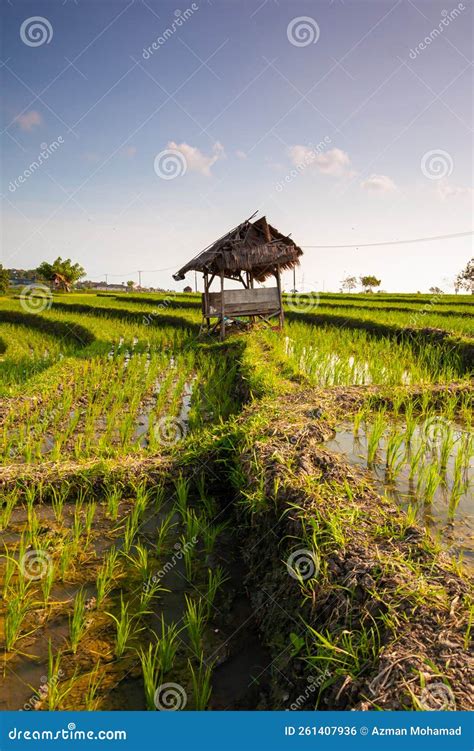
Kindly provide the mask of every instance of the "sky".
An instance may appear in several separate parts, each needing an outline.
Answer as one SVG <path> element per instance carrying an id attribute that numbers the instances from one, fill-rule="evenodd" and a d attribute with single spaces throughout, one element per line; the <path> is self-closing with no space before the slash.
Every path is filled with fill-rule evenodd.
<path id="1" fill-rule="evenodd" d="M 297 289 L 337 291 L 346 275 L 376 274 L 386 291 L 426 291 L 433 285 L 451 292 L 453 279 L 472 256 L 472 235 L 410 244 L 369 246 L 376 243 L 467 233 L 472 229 L 473 179 L 472 1 L 442 0 L 179 0 L 3 0 L 1 67 L 2 264 L 8 268 L 30 268 L 61 255 L 83 264 L 89 280 L 119 282 L 142 279 L 142 285 L 180 290 L 188 281 L 175 283 L 170 275 L 200 250 L 257 211 L 305 250 L 296 276 Z M 291 273 L 284 274 L 284 288 L 292 288 Z"/>

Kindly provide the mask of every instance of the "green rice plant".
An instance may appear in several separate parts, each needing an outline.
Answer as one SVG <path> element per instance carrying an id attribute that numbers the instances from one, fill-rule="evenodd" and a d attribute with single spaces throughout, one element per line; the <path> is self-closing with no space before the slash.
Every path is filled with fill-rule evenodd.
<path id="1" fill-rule="evenodd" d="M 66 579 L 67 572 L 70 570 L 73 559 L 75 555 L 75 544 L 72 538 L 64 539 L 61 547 L 61 551 L 59 559 L 59 576 L 60 580 L 64 582 Z"/>
<path id="2" fill-rule="evenodd" d="M 71 679 L 66 687 L 62 682 L 63 672 L 61 669 L 61 662 L 62 654 L 60 650 L 54 656 L 51 640 L 51 638 L 48 643 L 48 660 L 47 683 L 47 709 L 50 711 L 55 711 L 59 709 L 61 705 L 74 688 L 74 681 Z"/>
<path id="3" fill-rule="evenodd" d="M 10 596 L 6 606 L 6 610 L 4 624 L 4 628 L 5 648 L 7 652 L 12 652 L 16 644 L 21 635 L 26 636 L 34 632 L 32 630 L 26 634 L 21 634 L 22 627 L 31 605 L 31 601 L 22 595 L 22 594 L 18 593 Z"/>
<path id="4" fill-rule="evenodd" d="M 410 468 L 409 473 L 409 480 L 413 479 L 419 471 L 420 465 L 423 460 L 425 451 L 424 446 L 421 442 L 413 453 L 411 453 L 409 457 Z"/>
<path id="5" fill-rule="evenodd" d="M 392 432 L 389 436 L 386 447 L 386 467 L 388 476 L 393 480 L 399 473 L 405 461 L 405 453 L 404 446 L 405 436 L 400 433 Z"/>
<path id="6" fill-rule="evenodd" d="M 152 601 L 154 599 L 161 593 L 167 592 L 171 591 L 162 586 L 159 580 L 153 580 L 155 577 L 144 582 L 140 592 L 140 596 L 139 603 L 141 611 L 148 611 Z"/>
<path id="7" fill-rule="evenodd" d="M 200 532 L 200 536 L 202 540 L 203 548 L 207 556 L 211 555 L 213 553 L 217 539 L 228 526 L 228 522 L 224 522 L 211 525 L 202 525 Z"/>
<path id="8" fill-rule="evenodd" d="M 205 665 L 202 652 L 200 655 L 198 668 L 195 670 L 190 659 L 188 660 L 188 664 L 191 675 L 193 690 L 194 709 L 198 711 L 205 710 L 208 706 L 212 690 L 211 687 L 212 667 Z"/>
<path id="9" fill-rule="evenodd" d="M 74 511 L 73 521 L 71 529 L 71 542 L 72 548 L 75 552 L 77 554 L 82 547 L 82 537 L 84 530 L 83 520 L 82 515 L 81 506 L 77 506 Z"/>
<path id="10" fill-rule="evenodd" d="M 386 425 L 384 412 L 378 412 L 375 417 L 370 430 L 367 436 L 367 461 L 368 465 L 372 465 L 375 461 L 380 442 L 384 434 Z"/>
<path id="11" fill-rule="evenodd" d="M 461 451 L 458 451 L 455 457 L 452 474 L 452 484 L 449 502 L 448 517 L 452 519 L 463 495 L 466 489 L 466 484 L 463 480 L 463 456 Z"/>
<path id="12" fill-rule="evenodd" d="M 175 623 L 169 625 L 165 625 L 163 613 L 161 616 L 161 634 L 158 643 L 158 650 L 157 655 L 164 675 L 170 672 L 174 665 L 176 655 L 179 645 L 179 635 L 180 631 Z"/>
<path id="13" fill-rule="evenodd" d="M 101 670 L 101 663 L 99 661 L 91 672 L 84 698 L 84 707 L 86 711 L 98 711 L 99 699 L 97 695 L 104 676 L 99 674 Z"/>
<path id="14" fill-rule="evenodd" d="M 162 485 L 158 485 L 153 489 L 154 503 L 154 510 L 156 514 L 161 510 L 165 500 L 165 487 Z"/>
<path id="15" fill-rule="evenodd" d="M 54 514 L 57 522 L 60 523 L 63 519 L 64 505 L 69 493 L 69 485 L 66 483 L 62 483 L 59 487 L 51 486 L 51 503 Z"/>
<path id="16" fill-rule="evenodd" d="M 86 537 L 85 546 L 87 546 L 89 542 L 92 528 L 93 521 L 96 513 L 97 504 L 91 501 L 87 506 L 84 517 L 84 529 Z"/>
<path id="17" fill-rule="evenodd" d="M 75 597 L 72 615 L 69 618 L 69 634 L 71 649 L 74 655 L 76 654 L 79 643 L 83 636 L 87 628 L 86 613 L 85 607 L 86 599 L 85 591 L 81 588 L 77 593 Z"/>
<path id="18" fill-rule="evenodd" d="M 154 699 L 156 689 L 160 681 L 161 668 L 158 653 L 158 641 L 154 645 L 149 642 L 147 651 L 142 648 L 138 652 L 140 660 L 144 684 L 145 698 L 147 709 L 153 711 L 157 709 Z"/>
<path id="19" fill-rule="evenodd" d="M 131 562 L 134 569 L 136 569 L 139 574 L 142 581 L 146 581 L 148 579 L 150 566 L 149 554 L 149 550 L 138 541 L 135 545 L 135 555 L 129 555 L 125 553 L 125 557 Z"/>
<path id="20" fill-rule="evenodd" d="M 161 522 L 157 530 L 157 542 L 156 540 L 157 551 L 159 555 L 163 554 L 166 550 L 166 542 L 169 534 L 172 528 L 176 527 L 175 514 L 172 510 Z"/>
<path id="21" fill-rule="evenodd" d="M 186 609 L 183 618 L 190 644 L 195 654 L 200 655 L 203 647 L 202 643 L 206 621 L 207 621 L 205 604 L 201 597 L 195 601 L 185 594 Z"/>
<path id="22" fill-rule="evenodd" d="M 122 498 L 123 489 L 120 483 L 106 486 L 105 491 L 105 497 L 107 512 L 107 516 L 114 521 L 117 520 L 120 502 Z"/>
<path id="23" fill-rule="evenodd" d="M 111 548 L 106 554 L 102 565 L 97 573 L 96 582 L 96 605 L 98 609 L 101 606 L 106 598 L 112 590 L 116 576 L 116 572 L 118 564 L 118 553 L 115 548 Z"/>
<path id="24" fill-rule="evenodd" d="M 55 579 L 56 575 L 56 568 L 53 560 L 50 559 L 47 566 L 45 574 L 41 580 L 41 586 L 43 597 L 45 607 L 48 602 Z"/>
<path id="25" fill-rule="evenodd" d="M 12 513 L 19 499 L 18 491 L 13 491 L 7 494 L 4 502 L 0 510 L 0 532 L 7 528 L 11 518 Z"/>
<path id="26" fill-rule="evenodd" d="M 183 519 L 187 508 L 188 499 L 189 493 L 189 480 L 181 475 L 180 475 L 175 482 L 176 502 L 176 506 Z"/>
<path id="27" fill-rule="evenodd" d="M 124 530 L 123 543 L 123 550 L 125 554 L 129 554 L 133 544 L 136 536 L 138 532 L 139 524 L 139 520 L 137 517 L 137 515 L 132 513 L 127 519 Z"/>
<path id="28" fill-rule="evenodd" d="M 227 581 L 229 577 L 226 576 L 222 566 L 218 566 L 214 569 L 208 569 L 208 575 L 207 590 L 204 597 L 207 608 L 206 614 L 208 619 L 210 618 L 213 610 L 216 596 L 218 591 L 226 580 Z"/>
<path id="29" fill-rule="evenodd" d="M 136 618 L 130 614 L 129 609 L 130 602 L 124 603 L 123 597 L 123 593 L 121 593 L 120 604 L 120 613 L 118 617 L 111 613 L 106 613 L 114 620 L 116 627 L 116 636 L 114 653 L 117 658 L 121 658 L 128 647 L 132 635 L 136 634 L 143 630 L 143 628 L 137 629 L 134 623 Z"/>

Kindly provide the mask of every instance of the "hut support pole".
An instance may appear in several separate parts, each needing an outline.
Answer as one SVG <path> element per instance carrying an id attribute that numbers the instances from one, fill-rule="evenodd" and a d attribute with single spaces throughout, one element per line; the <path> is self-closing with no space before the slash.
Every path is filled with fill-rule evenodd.
<path id="1" fill-rule="evenodd" d="M 276 268 L 275 274 L 277 285 L 280 303 L 279 324 L 280 328 L 283 328 L 284 320 L 284 315 L 282 298 L 281 281 L 280 268 L 278 265 Z"/>
<path id="2" fill-rule="evenodd" d="M 225 328 L 224 305 L 224 271 L 221 271 L 221 300 L 220 323 L 220 340 L 223 341 L 225 337 Z"/>
<path id="3" fill-rule="evenodd" d="M 204 310 L 205 314 L 209 312 L 209 283 L 207 271 L 204 275 Z M 210 328 L 210 318 L 207 316 L 205 316 L 208 332 Z"/>

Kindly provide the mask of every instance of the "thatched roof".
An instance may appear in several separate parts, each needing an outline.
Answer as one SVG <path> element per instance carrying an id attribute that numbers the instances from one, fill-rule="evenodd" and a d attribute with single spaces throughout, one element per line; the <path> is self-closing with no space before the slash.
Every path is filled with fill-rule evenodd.
<path id="1" fill-rule="evenodd" d="M 251 217 L 219 239 L 182 267 L 173 277 L 176 281 L 184 279 L 188 271 L 195 271 L 219 274 L 223 271 L 225 276 L 233 278 L 238 277 L 241 271 L 250 271 L 255 279 L 262 282 L 274 273 L 275 267 L 280 266 L 281 270 L 292 269 L 295 265 L 299 265 L 299 258 L 303 252 L 292 240 L 268 224 L 265 217 L 253 222 Z"/>

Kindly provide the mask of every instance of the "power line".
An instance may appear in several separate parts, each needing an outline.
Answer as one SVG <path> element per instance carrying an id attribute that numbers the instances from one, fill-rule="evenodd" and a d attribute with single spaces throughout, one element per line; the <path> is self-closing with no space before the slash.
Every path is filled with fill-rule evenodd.
<path id="1" fill-rule="evenodd" d="M 407 244 L 423 242 L 461 237 L 468 236 L 474 234 L 474 231 L 472 231 L 442 235 L 418 238 L 410 240 L 400 240 L 386 241 L 371 243 L 354 243 L 346 245 L 303 245 L 302 248 L 309 249 L 333 249 L 369 247 L 392 245 Z"/>

